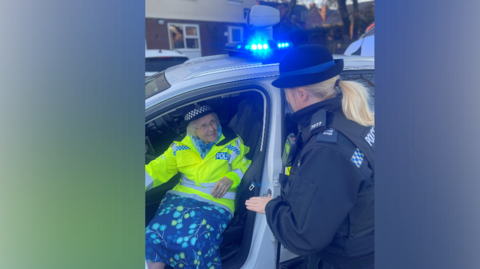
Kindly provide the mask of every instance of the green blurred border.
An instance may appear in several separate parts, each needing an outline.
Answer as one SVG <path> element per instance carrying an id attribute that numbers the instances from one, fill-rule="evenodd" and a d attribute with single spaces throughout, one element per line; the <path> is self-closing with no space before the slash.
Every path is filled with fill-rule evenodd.
<path id="1" fill-rule="evenodd" d="M 34 0 L 3 3 L 0 12 L 0 28 L 2 35 L 0 50 L 0 82 L 1 96 L 0 100 L 1 148 L 0 166 L 2 186 L 0 190 L 1 218 L 0 223 L 0 268 L 37 268 L 41 269 L 64 268 L 144 268 L 144 188 L 143 184 L 144 146 L 144 91 L 145 3 L 141 1 L 112 0 L 67 2 L 58 0 L 32 1 Z"/>

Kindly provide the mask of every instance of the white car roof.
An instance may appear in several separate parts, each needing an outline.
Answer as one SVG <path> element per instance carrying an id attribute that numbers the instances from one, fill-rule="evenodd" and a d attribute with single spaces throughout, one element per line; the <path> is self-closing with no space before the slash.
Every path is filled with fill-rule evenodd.
<path id="1" fill-rule="evenodd" d="M 153 57 L 186 57 L 187 59 L 187 55 L 184 54 L 177 51 L 169 50 L 146 50 L 145 52 L 145 56 L 146 58 Z"/>
<path id="2" fill-rule="evenodd" d="M 227 55 L 216 55 L 214 56 L 204 57 L 192 59 L 180 65 L 169 68 L 165 71 L 165 77 L 167 81 L 171 86 L 170 88 L 154 95 L 146 100 L 146 108 L 153 106 L 162 99 L 168 99 L 178 94 L 184 93 L 201 87 L 243 80 L 265 77 L 275 77 L 279 75 L 278 63 L 264 64 L 260 61 L 239 57 L 234 57 Z M 344 70 L 374 70 L 374 57 L 334 55 L 334 59 L 344 59 Z"/>

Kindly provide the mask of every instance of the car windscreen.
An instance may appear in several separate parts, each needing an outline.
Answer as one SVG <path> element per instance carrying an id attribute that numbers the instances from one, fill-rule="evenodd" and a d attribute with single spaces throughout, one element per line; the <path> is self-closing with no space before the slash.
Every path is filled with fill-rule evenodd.
<path id="1" fill-rule="evenodd" d="M 188 58 L 186 57 L 159 57 L 157 58 L 146 58 L 145 61 L 145 71 L 148 72 L 159 72 L 176 65 L 181 64 L 188 60 Z"/>
<path id="2" fill-rule="evenodd" d="M 167 81 L 165 77 L 165 72 L 163 72 L 150 77 L 146 80 L 145 89 L 145 99 L 146 99 L 156 94 L 166 90 L 171 86 Z"/>

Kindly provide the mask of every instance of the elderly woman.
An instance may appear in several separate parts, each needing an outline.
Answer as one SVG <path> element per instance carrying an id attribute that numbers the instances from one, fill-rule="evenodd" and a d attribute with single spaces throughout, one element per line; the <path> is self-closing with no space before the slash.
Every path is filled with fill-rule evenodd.
<path id="1" fill-rule="evenodd" d="M 208 105 L 194 105 L 184 118 L 188 122 L 187 135 L 175 140 L 162 155 L 147 165 L 145 169 L 146 190 L 156 187 L 166 182 L 177 173 L 181 173 L 180 183 L 167 193 L 160 205 L 154 218 L 146 228 L 146 259 L 149 269 L 164 268 L 166 263 L 175 268 L 221 268 L 219 248 L 223 238 L 222 234 L 233 216 L 236 190 L 251 161 L 244 157 L 250 149 L 230 130 L 226 128 L 222 131 L 217 115 Z"/>

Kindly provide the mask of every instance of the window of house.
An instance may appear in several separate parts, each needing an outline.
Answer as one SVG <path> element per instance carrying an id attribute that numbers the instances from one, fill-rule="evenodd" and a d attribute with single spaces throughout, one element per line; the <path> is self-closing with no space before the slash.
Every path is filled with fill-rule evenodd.
<path id="1" fill-rule="evenodd" d="M 228 27 L 229 33 L 229 42 L 243 42 L 243 27 L 234 26 L 230 26 Z"/>
<path id="2" fill-rule="evenodd" d="M 198 25 L 176 24 L 168 24 L 170 44 L 171 49 L 191 49 L 196 50 L 200 49 L 200 42 L 199 29 Z"/>

